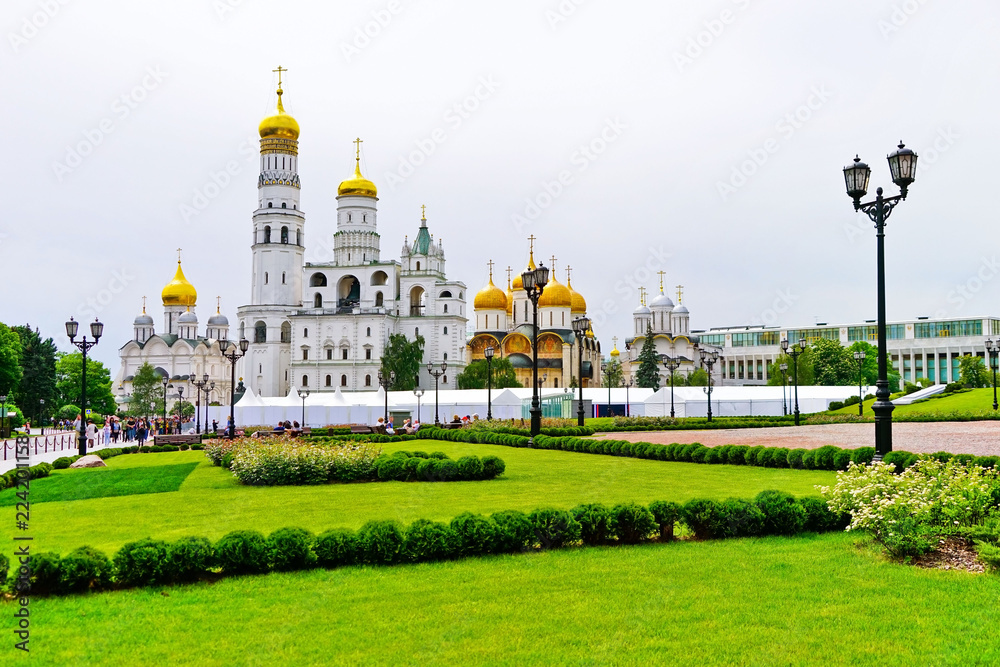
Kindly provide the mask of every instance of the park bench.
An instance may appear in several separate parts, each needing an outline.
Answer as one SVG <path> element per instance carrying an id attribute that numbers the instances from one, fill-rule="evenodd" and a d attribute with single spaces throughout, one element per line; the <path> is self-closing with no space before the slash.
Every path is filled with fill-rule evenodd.
<path id="1" fill-rule="evenodd" d="M 198 434 L 162 435 L 158 434 L 154 436 L 154 445 L 160 446 L 165 445 L 189 445 L 202 443 L 202 436 Z"/>
<path id="2" fill-rule="evenodd" d="M 365 425 L 351 425 L 350 430 L 351 434 L 370 434 L 375 432 L 371 426 Z"/>

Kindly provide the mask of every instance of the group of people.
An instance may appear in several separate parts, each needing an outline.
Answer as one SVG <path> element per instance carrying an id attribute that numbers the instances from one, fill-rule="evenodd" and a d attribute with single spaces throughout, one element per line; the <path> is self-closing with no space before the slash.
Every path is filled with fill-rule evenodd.
<path id="1" fill-rule="evenodd" d="M 377 432 L 389 435 L 396 435 L 397 433 L 391 420 L 387 422 L 383 417 L 379 417 L 374 427 Z M 420 427 L 420 422 L 416 420 L 405 419 L 399 431 L 399 432 L 411 435 L 416 433 Z"/>
<path id="2" fill-rule="evenodd" d="M 135 442 L 141 447 L 153 436 L 157 434 L 161 435 L 191 433 L 196 431 L 194 420 L 175 417 L 160 418 L 126 417 L 108 416 L 102 427 L 98 426 L 92 418 L 87 418 L 85 430 L 89 448 L 114 444 Z M 61 427 L 79 432 L 82 416 L 78 415 L 75 421 L 62 420 L 58 423 Z M 212 421 L 212 432 L 217 434 L 219 425 L 216 419 Z"/>

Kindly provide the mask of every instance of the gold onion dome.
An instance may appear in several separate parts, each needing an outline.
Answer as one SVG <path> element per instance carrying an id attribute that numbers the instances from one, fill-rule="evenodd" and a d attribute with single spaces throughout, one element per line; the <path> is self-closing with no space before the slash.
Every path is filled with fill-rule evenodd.
<path id="1" fill-rule="evenodd" d="M 538 307 L 571 307 L 572 299 L 570 290 L 564 285 L 558 282 L 554 275 L 553 275 L 549 282 L 544 288 L 541 296 L 538 302 Z"/>
<path id="2" fill-rule="evenodd" d="M 520 273 L 515 275 L 512 286 L 514 291 L 524 290 L 522 277 Z M 537 268 L 534 262 L 533 257 L 533 250 L 529 257 L 529 262 L 526 270 L 534 270 Z"/>
<path id="3" fill-rule="evenodd" d="M 593 339 L 594 338 L 594 334 L 592 329 L 588 329 L 586 333 L 586 337 L 589 339 Z"/>
<path id="4" fill-rule="evenodd" d="M 507 310 L 507 298 L 503 290 L 498 287 L 493 283 L 491 274 L 488 285 L 477 293 L 474 300 L 474 310 Z"/>
<path id="5" fill-rule="evenodd" d="M 571 297 L 571 314 L 585 314 L 587 309 L 587 305 L 583 296 L 574 290 L 571 284 L 571 281 L 568 277 L 567 288 L 569 289 Z"/>
<path id="6" fill-rule="evenodd" d="M 173 280 L 164 287 L 161 294 L 163 305 L 166 306 L 178 305 L 191 307 L 196 305 L 197 293 L 194 287 L 186 278 L 182 270 L 180 261 L 178 261 L 177 269 Z"/>
<path id="7" fill-rule="evenodd" d="M 273 138 L 280 138 L 293 140 L 297 140 L 300 133 L 300 129 L 296 120 L 290 115 L 285 112 L 282 102 L 282 98 L 283 90 L 279 87 L 277 90 L 278 99 L 275 113 L 263 119 L 259 125 L 259 134 L 262 139 Z"/>
<path id="8" fill-rule="evenodd" d="M 616 344 L 615 346 L 611 352 L 610 351 L 610 356 L 616 358 L 620 356 L 620 352 L 617 349 Z"/>

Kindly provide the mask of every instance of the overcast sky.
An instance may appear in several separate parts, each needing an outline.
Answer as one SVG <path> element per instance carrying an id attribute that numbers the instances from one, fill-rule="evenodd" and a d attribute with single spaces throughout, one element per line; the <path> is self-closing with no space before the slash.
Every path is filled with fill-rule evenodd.
<path id="1" fill-rule="evenodd" d="M 184 248 L 184 270 L 198 291 L 202 328 L 219 295 L 230 320 L 250 296 L 251 216 L 256 204 L 257 125 L 275 106 L 276 66 L 284 66 L 285 107 L 300 122 L 300 171 L 309 260 L 323 261 L 333 243 L 337 185 L 352 172 L 354 137 L 363 137 L 363 171 L 378 186 L 382 259 L 397 259 L 404 235 L 414 236 L 425 203 L 431 232 L 444 241 L 449 278 L 465 281 L 472 295 L 487 281 L 487 261 L 524 268 L 529 234 L 538 237 L 536 259 L 556 256 L 560 280 L 568 263 L 604 344 L 628 336 L 639 284 L 655 290 L 662 269 L 670 292 L 680 283 L 696 329 L 752 323 L 792 326 L 860 321 L 875 318 L 875 232 L 845 194 L 841 169 L 858 153 L 873 169 L 871 184 L 896 195 L 884 158 L 901 138 L 920 155 L 918 178 L 886 227 L 889 319 L 927 315 L 959 318 L 1000 314 L 995 211 L 1000 6 L 994 1 L 843 0 L 825 3 L 760 0 L 471 2 L 416 0 L 329 2 L 234 0 L 113 1 L 5 0 L 3 12 L 2 113 L 8 157 L 2 163 L 6 199 L 0 230 L 4 289 L 0 321 L 33 324 L 68 350 L 62 323 L 71 315 L 106 322 L 105 338 L 93 353 L 114 369 L 144 295 L 161 330 L 160 290 L 173 276 L 177 247 Z"/>

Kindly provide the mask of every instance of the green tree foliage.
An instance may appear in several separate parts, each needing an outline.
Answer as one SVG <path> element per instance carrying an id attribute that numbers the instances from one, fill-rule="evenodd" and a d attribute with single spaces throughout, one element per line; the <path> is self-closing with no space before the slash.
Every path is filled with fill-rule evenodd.
<path id="1" fill-rule="evenodd" d="M 184 417 L 191 417 L 195 415 L 196 409 L 193 403 L 186 400 L 182 401 L 175 401 L 168 411 L 168 417 L 172 415 L 176 416 L 179 412 Z M 141 413 L 144 414 L 154 414 L 150 412 Z"/>
<path id="2" fill-rule="evenodd" d="M 20 338 L 16 332 L 5 324 L 0 323 L 0 394 L 10 395 L 14 393 L 19 386 L 22 378 L 21 360 L 22 356 L 22 346 Z"/>
<path id="3" fill-rule="evenodd" d="M 458 389 L 485 389 L 487 385 L 487 362 L 483 360 L 474 360 L 456 378 Z M 522 387 L 516 376 L 515 371 L 508 358 L 494 357 L 491 363 L 492 369 L 492 387 L 496 389 L 512 387 L 517 388 Z"/>
<path id="4" fill-rule="evenodd" d="M 683 385 L 690 386 L 708 386 L 709 377 L 707 371 L 702 368 L 697 368 L 689 374 L 684 379 Z M 681 386 L 680 378 L 675 375 L 675 386 Z"/>
<path id="5" fill-rule="evenodd" d="M 825 386 L 849 386 L 857 383 L 857 363 L 853 358 L 852 353 L 842 346 L 838 340 L 817 339 L 812 345 L 814 376 L 815 384 Z"/>
<path id="6" fill-rule="evenodd" d="M 983 358 L 978 356 L 964 355 L 959 359 L 960 367 L 960 381 L 964 386 L 972 388 L 980 388 L 988 386 L 990 384 Z"/>
<path id="7" fill-rule="evenodd" d="M 814 357 L 812 348 L 808 347 L 797 358 L 798 385 L 802 386 L 815 384 L 815 376 L 813 363 Z M 769 365 L 768 376 L 768 386 L 782 386 L 782 377 L 779 366 L 783 363 L 788 364 L 787 379 L 789 385 L 794 384 L 794 376 L 793 371 L 795 367 L 791 355 L 780 354 L 774 364 Z"/>
<path id="8" fill-rule="evenodd" d="M 878 373 L 878 361 L 877 357 L 878 353 L 877 347 L 865 341 L 855 341 L 847 350 L 850 360 L 853 365 L 852 384 L 856 385 L 858 382 L 858 362 L 854 359 L 853 354 L 857 351 L 861 351 L 865 353 L 865 358 L 862 364 L 862 384 L 872 386 L 876 384 Z"/>
<path id="9" fill-rule="evenodd" d="M 638 356 L 639 366 L 636 376 L 636 382 L 638 387 L 656 390 L 660 388 L 660 360 L 655 347 L 655 343 L 651 328 L 647 328 L 647 330 L 642 347 Z"/>
<path id="10" fill-rule="evenodd" d="M 147 362 L 138 368 L 132 382 L 132 391 L 127 410 L 129 415 L 138 417 L 153 414 L 162 414 L 164 402 L 163 389 L 161 376 L 156 373 L 154 367 Z"/>
<path id="11" fill-rule="evenodd" d="M 57 401 L 60 407 L 67 404 L 81 405 L 82 353 L 60 354 L 56 362 L 56 375 Z M 111 391 L 111 378 L 108 369 L 100 362 L 88 357 L 87 362 L 87 407 L 96 413 L 113 415 L 116 411 L 116 403 Z"/>
<path id="12" fill-rule="evenodd" d="M 395 372 L 396 376 L 395 383 L 390 386 L 390 390 L 399 391 L 412 391 L 417 385 L 419 369 L 423 361 L 424 338 L 418 335 L 415 340 L 409 341 L 404 334 L 391 334 L 382 358 L 381 369 L 384 375 Z"/>
<path id="13" fill-rule="evenodd" d="M 19 337 L 22 349 L 21 358 L 22 377 L 14 394 L 16 402 L 24 409 L 33 422 L 43 420 L 57 408 L 56 375 L 55 369 L 57 350 L 52 338 L 42 339 L 37 329 L 32 329 L 30 325 L 12 327 Z"/>
<path id="14" fill-rule="evenodd" d="M 614 357 L 605 365 L 604 374 L 604 387 L 618 387 L 621 385 L 624 375 L 619 359 Z"/>

